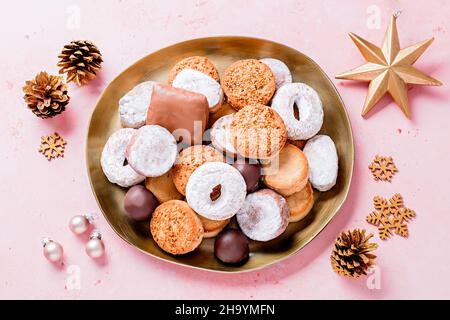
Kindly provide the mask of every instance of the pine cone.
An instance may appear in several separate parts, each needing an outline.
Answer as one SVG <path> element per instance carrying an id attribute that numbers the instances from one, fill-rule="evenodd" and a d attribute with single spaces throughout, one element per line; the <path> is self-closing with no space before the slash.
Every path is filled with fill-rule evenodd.
<path id="1" fill-rule="evenodd" d="M 374 264 L 376 257 L 375 255 L 370 253 L 379 246 L 375 243 L 369 243 L 369 241 L 373 236 L 373 234 L 365 235 L 365 230 L 360 231 L 359 229 L 355 229 L 353 232 L 349 231 L 341 233 L 336 242 L 331 255 L 331 263 L 334 271 L 343 276 L 350 277 L 358 277 L 362 275 L 367 275 L 367 271 L 370 266 Z"/>
<path id="2" fill-rule="evenodd" d="M 65 110 L 65 106 L 69 103 L 70 98 L 67 91 L 67 85 L 63 82 L 63 78 L 60 76 L 49 75 L 45 72 L 40 72 L 32 81 L 26 81 L 23 91 L 25 94 L 24 99 L 31 111 L 37 116 L 44 119 L 53 117 L 61 113 Z"/>
<path id="3" fill-rule="evenodd" d="M 62 53 L 57 57 L 61 59 L 57 66 L 61 68 L 59 72 L 61 74 L 67 74 L 67 83 L 74 81 L 78 86 L 82 86 L 95 78 L 101 67 L 101 63 L 103 62 L 101 54 L 98 48 L 92 42 L 79 40 L 77 41 L 73 41 L 64 47 Z"/>

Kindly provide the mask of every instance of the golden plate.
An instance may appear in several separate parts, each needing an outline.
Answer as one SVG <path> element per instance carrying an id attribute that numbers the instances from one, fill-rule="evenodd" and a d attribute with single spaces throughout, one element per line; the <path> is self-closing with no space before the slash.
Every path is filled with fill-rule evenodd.
<path id="1" fill-rule="evenodd" d="M 352 177 L 354 154 L 353 140 L 351 126 L 343 102 L 331 81 L 316 63 L 303 54 L 287 46 L 261 39 L 242 37 L 210 37 L 183 42 L 160 50 L 145 57 L 120 74 L 104 91 L 95 108 L 90 122 L 87 140 L 87 166 L 92 189 L 96 199 L 106 219 L 118 235 L 134 247 L 152 256 L 180 265 L 222 272 L 242 272 L 261 268 L 280 261 L 297 252 L 312 240 L 333 218 L 347 197 Z M 316 193 L 316 202 L 312 211 L 304 220 L 290 225 L 284 234 L 275 240 L 265 243 L 251 242 L 251 256 L 247 264 L 237 267 L 221 264 L 214 256 L 213 251 L 214 239 L 206 239 L 194 253 L 183 256 L 173 256 L 160 250 L 151 237 L 148 223 L 136 223 L 128 219 L 123 212 L 122 201 L 126 190 L 110 183 L 103 174 L 100 164 L 100 155 L 109 136 L 121 126 L 118 116 L 118 100 L 136 85 L 143 81 L 150 80 L 166 83 L 170 68 L 180 59 L 195 55 L 206 56 L 212 60 L 221 72 L 233 62 L 240 59 L 272 57 L 284 61 L 292 72 L 294 81 L 307 83 L 317 90 L 323 102 L 325 113 L 324 125 L 321 132 L 332 137 L 338 150 L 340 166 L 337 185 L 327 193 Z"/>

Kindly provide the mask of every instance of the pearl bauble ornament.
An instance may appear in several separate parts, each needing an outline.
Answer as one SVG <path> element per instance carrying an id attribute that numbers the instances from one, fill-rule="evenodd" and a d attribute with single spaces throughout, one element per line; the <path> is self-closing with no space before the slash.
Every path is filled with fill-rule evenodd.
<path id="1" fill-rule="evenodd" d="M 97 231 L 94 231 L 91 235 L 89 240 L 86 245 L 86 252 L 88 256 L 94 259 L 95 259 L 99 258 L 103 256 L 105 251 L 105 247 L 103 242 L 101 233 Z"/>
<path id="2" fill-rule="evenodd" d="M 63 249 L 61 245 L 57 242 L 56 242 L 49 238 L 46 237 L 41 240 L 43 247 L 43 253 L 46 259 L 51 262 L 56 263 L 62 261 L 63 257 Z"/>
<path id="3" fill-rule="evenodd" d="M 77 215 L 73 217 L 72 217 L 69 223 L 69 227 L 72 232 L 77 235 L 79 235 L 85 233 L 89 228 L 93 220 L 93 217 L 89 215 Z"/>

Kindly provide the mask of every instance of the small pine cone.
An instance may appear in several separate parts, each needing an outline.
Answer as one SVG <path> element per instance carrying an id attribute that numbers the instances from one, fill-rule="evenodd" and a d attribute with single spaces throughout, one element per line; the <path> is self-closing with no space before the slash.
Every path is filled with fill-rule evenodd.
<path id="1" fill-rule="evenodd" d="M 59 72 L 61 74 L 67 74 L 67 83 L 74 81 L 79 86 L 85 85 L 96 77 L 97 73 L 101 68 L 102 61 L 102 56 L 96 45 L 89 41 L 83 41 L 80 40 L 74 41 L 64 47 L 61 53 L 58 57 L 60 60 L 57 66 L 61 68 Z"/>
<path id="2" fill-rule="evenodd" d="M 334 271 L 343 276 L 350 277 L 358 277 L 362 275 L 367 275 L 368 268 L 374 264 L 376 257 L 375 255 L 370 253 L 379 246 L 375 243 L 369 243 L 369 241 L 373 236 L 373 234 L 365 235 L 365 230 L 356 229 L 353 231 L 342 232 L 337 239 L 331 255 L 331 263 Z"/>
<path id="3" fill-rule="evenodd" d="M 65 106 L 69 103 L 70 97 L 68 96 L 67 85 L 63 81 L 63 77 L 51 75 L 45 72 L 40 72 L 33 80 L 27 81 L 22 91 L 25 93 L 24 99 L 28 106 L 35 115 L 43 119 L 51 118 L 61 113 L 65 110 Z"/>

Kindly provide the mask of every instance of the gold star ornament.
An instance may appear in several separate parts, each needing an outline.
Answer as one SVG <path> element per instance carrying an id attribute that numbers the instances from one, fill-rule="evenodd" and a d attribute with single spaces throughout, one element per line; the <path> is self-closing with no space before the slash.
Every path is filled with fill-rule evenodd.
<path id="1" fill-rule="evenodd" d="M 391 19 L 381 48 L 371 43 L 352 33 L 349 35 L 367 62 L 366 64 L 349 71 L 336 76 L 337 79 L 344 79 L 370 82 L 367 95 L 362 113 L 362 117 L 366 115 L 386 93 L 389 93 L 394 101 L 400 108 L 407 118 L 411 117 L 407 93 L 407 88 L 408 84 L 414 85 L 435 86 L 441 86 L 441 82 L 425 74 L 412 66 L 415 62 L 424 52 L 429 46 L 433 42 L 434 38 L 429 39 L 400 50 L 399 40 L 396 23 L 397 16 L 393 15 Z"/>

